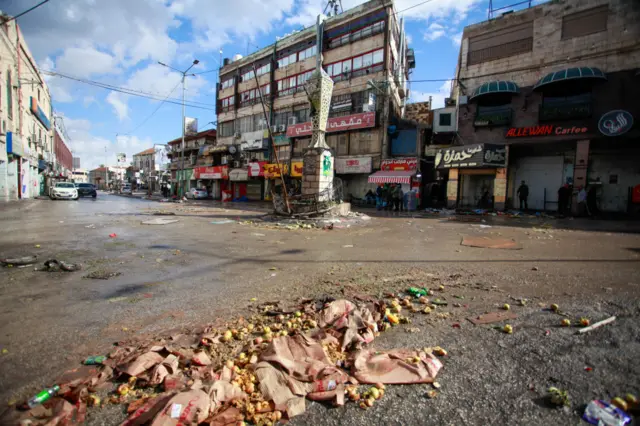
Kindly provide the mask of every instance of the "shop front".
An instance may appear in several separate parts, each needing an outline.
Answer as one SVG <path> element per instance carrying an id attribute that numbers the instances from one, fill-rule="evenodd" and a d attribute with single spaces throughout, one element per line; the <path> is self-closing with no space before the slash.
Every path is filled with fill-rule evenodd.
<path id="1" fill-rule="evenodd" d="M 233 201 L 248 201 L 247 192 L 247 185 L 249 180 L 248 169 L 240 168 L 237 168 L 229 170 L 229 183 Z"/>
<path id="2" fill-rule="evenodd" d="M 289 167 L 287 163 L 282 163 L 278 164 L 274 163 L 265 163 L 263 166 L 263 173 L 267 186 L 265 199 L 271 199 L 271 195 L 274 191 L 277 194 L 281 194 L 283 189 L 283 181 L 288 175 L 289 171 Z"/>
<path id="3" fill-rule="evenodd" d="M 298 195 L 302 193 L 302 186 L 303 168 L 304 164 L 303 161 L 292 161 L 290 171 L 290 178 L 288 182 L 287 190 L 288 190 L 290 195 Z"/>
<path id="4" fill-rule="evenodd" d="M 253 161 L 248 163 L 248 179 L 246 189 L 246 196 L 251 201 L 259 201 L 264 199 L 265 189 L 264 166 L 268 163 L 264 161 Z"/>
<path id="5" fill-rule="evenodd" d="M 435 169 L 440 170 L 449 170 L 447 188 L 447 203 L 449 208 L 468 208 L 499 209 L 504 208 L 506 189 L 507 146 L 484 144 L 469 145 L 453 147 L 437 150 L 435 158 Z"/>
<path id="6" fill-rule="evenodd" d="M 22 140 L 19 135 L 12 132 L 6 132 L 7 165 L 6 174 L 7 198 L 10 200 L 16 200 L 22 198 L 22 184 L 24 181 L 23 157 L 25 156 Z M 28 161 L 26 161 L 27 169 L 28 167 Z"/>
<path id="7" fill-rule="evenodd" d="M 364 198 L 368 190 L 375 192 L 375 184 L 368 181 L 368 176 L 372 173 L 373 165 L 373 160 L 371 156 L 350 156 L 346 157 L 335 157 L 335 166 L 336 174 L 343 182 L 343 191 L 347 199 L 354 198 Z"/>
<path id="8" fill-rule="evenodd" d="M 228 170 L 228 166 L 214 166 L 196 167 L 194 170 L 194 177 L 197 187 L 202 187 L 206 188 L 208 192 L 213 199 L 221 199 L 222 197 L 223 191 L 229 191 L 228 185 L 227 181 L 229 177 Z"/>

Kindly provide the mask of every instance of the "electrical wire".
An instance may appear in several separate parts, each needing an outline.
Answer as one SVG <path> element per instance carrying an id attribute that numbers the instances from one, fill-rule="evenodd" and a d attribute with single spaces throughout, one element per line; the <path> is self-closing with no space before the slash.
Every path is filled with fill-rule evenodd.
<path id="1" fill-rule="evenodd" d="M 181 82 L 180 80 L 169 93 L 165 99 L 158 105 L 152 113 L 148 116 L 137 126 L 134 129 L 127 133 L 124 134 L 129 135 L 131 135 L 132 134 L 142 127 L 148 120 L 152 118 L 155 114 L 169 98 L 180 84 Z"/>
<path id="2" fill-rule="evenodd" d="M 18 18 L 34 10 L 50 1 L 51 0 L 45 0 L 28 9 L 12 17 L 6 21 L 4 21 L 4 25 L 5 24 Z"/>

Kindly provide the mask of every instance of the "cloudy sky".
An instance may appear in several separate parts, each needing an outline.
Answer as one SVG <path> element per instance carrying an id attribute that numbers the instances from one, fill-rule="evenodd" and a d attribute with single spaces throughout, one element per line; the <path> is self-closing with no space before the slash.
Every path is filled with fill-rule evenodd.
<path id="1" fill-rule="evenodd" d="M 168 97 L 179 104 L 165 103 L 129 95 L 58 77 L 47 77 L 56 113 L 63 116 L 74 155 L 81 157 L 82 168 L 92 168 L 106 161 L 114 164 L 116 152 L 125 152 L 128 157 L 157 143 L 163 143 L 180 136 L 181 130 L 179 74 L 156 63 L 160 61 L 179 69 L 186 69 L 196 57 L 201 62 L 192 71 L 203 74 L 188 79 L 187 100 L 199 108 L 187 107 L 187 115 L 198 119 L 200 129 L 211 128 L 215 117 L 215 85 L 221 49 L 224 57 L 247 53 L 273 43 L 277 37 L 315 22 L 315 16 L 325 8 L 325 0 L 52 0 L 18 20 L 32 53 L 41 68 L 80 78 L 151 94 L 161 99 Z M 449 79 L 454 73 L 462 30 L 465 25 L 486 20 L 488 0 L 429 0 L 396 0 L 396 9 L 406 20 L 405 28 L 416 54 L 417 67 L 410 76 L 410 80 Z M 449 91 L 450 81 L 411 83 L 412 101 L 420 101 L 433 97 L 435 106 L 441 106 Z M 3 0 L 0 4 L 4 12 L 14 15 L 36 4 L 41 0 Z M 364 3 L 364 0 L 341 0 L 345 9 Z M 494 0 L 494 8 L 509 4 L 506 0 Z"/>

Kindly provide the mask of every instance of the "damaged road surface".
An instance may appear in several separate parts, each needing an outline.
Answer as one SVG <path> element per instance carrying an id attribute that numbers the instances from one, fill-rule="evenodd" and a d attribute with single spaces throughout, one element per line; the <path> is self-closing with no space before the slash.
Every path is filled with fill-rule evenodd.
<path id="1" fill-rule="evenodd" d="M 294 425 L 580 424 L 588 405 L 588 419 L 618 410 L 636 421 L 640 376 L 637 365 L 640 302 L 637 295 L 640 237 L 632 234 L 556 230 L 545 234 L 515 227 L 478 227 L 468 223 L 432 218 L 379 217 L 357 224 L 271 226 L 260 213 L 199 205 L 164 203 L 161 210 L 173 223 L 161 227 L 141 224 L 155 218 L 160 204 L 106 195 L 93 202 L 61 203 L 38 201 L 27 211 L 0 210 L 6 230 L 0 237 L 0 259 L 27 259 L 24 265 L 0 264 L 0 391 L 2 424 L 19 424 L 21 418 L 32 424 L 203 424 L 207 425 L 270 424 L 287 421 Z M 518 250 L 499 250 L 494 241 L 517 244 Z M 461 238 L 475 238 L 473 247 L 461 245 Z"/>

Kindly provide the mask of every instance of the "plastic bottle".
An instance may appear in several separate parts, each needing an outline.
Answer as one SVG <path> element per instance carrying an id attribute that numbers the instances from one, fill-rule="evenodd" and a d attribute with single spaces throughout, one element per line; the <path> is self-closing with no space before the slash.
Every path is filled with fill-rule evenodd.
<path id="1" fill-rule="evenodd" d="M 60 386 L 56 385 L 52 387 L 44 390 L 39 393 L 30 399 L 27 403 L 30 409 L 45 402 L 55 395 L 56 393 L 60 391 Z"/>
<path id="2" fill-rule="evenodd" d="M 91 356 L 86 359 L 82 362 L 86 365 L 95 365 L 102 364 L 107 358 L 106 356 L 102 355 L 98 356 Z"/>

